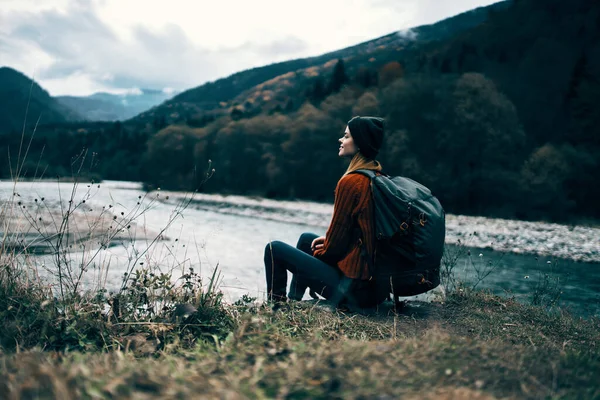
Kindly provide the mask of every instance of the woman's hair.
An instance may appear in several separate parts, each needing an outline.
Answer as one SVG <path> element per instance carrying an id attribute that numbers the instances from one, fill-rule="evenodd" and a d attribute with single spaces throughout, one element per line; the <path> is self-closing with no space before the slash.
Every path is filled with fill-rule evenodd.
<path id="1" fill-rule="evenodd" d="M 381 171 L 382 167 L 380 163 L 373 159 L 369 159 L 362 154 L 361 152 L 357 152 L 353 157 L 346 171 L 343 176 L 344 176 L 359 169 L 368 169 L 377 171 Z"/>

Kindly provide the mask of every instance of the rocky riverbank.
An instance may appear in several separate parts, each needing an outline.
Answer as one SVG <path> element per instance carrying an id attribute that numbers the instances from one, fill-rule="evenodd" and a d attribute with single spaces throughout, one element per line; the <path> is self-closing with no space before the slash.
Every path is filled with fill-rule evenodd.
<path id="1" fill-rule="evenodd" d="M 0 237 L 3 248 L 8 249 L 15 249 L 20 252 L 40 254 L 55 253 L 58 249 L 70 251 L 102 247 L 106 248 L 123 241 L 131 242 L 151 240 L 156 237 L 158 233 L 136 223 L 131 215 L 124 215 L 112 212 L 111 208 L 93 209 L 86 207 L 84 202 L 75 207 L 70 208 L 35 198 L 35 201 L 23 200 L 6 203 L 0 210 Z"/>
<path id="2" fill-rule="evenodd" d="M 505 252 L 534 254 L 586 262 L 600 262 L 600 229 L 592 227 L 563 225 L 551 223 L 522 221 L 448 214 L 447 219 L 446 242 L 450 244 L 462 244 L 476 248 L 488 248 Z M 203 194 L 196 194 L 190 206 L 210 211 L 254 218 L 259 218 L 326 228 L 332 216 L 333 208 L 331 204 L 300 201 L 280 201 L 240 196 L 230 196 Z M 175 203 L 182 200 L 183 195 L 178 192 L 162 193 L 168 195 L 170 200 L 162 200 Z"/>

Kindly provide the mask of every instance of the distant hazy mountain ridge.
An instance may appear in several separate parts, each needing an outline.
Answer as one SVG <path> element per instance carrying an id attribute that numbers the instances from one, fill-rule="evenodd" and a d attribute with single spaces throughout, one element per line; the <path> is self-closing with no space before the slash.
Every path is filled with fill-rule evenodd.
<path id="1" fill-rule="evenodd" d="M 176 92 L 146 89 L 141 89 L 132 93 L 120 94 L 114 94 L 101 92 L 93 94 L 89 96 L 60 96 L 56 97 L 61 104 L 72 109 L 89 121 L 112 121 L 129 119 L 171 98 Z"/>

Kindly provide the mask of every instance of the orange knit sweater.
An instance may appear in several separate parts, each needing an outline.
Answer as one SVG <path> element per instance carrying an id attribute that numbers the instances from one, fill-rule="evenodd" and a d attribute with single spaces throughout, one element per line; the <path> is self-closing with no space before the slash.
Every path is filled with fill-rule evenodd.
<path id="1" fill-rule="evenodd" d="M 361 256 L 361 250 L 355 229 L 359 227 L 362 234 L 362 240 L 370 256 L 374 254 L 374 223 L 373 206 L 369 178 L 360 174 L 348 174 L 339 181 L 335 191 L 334 211 L 331 223 L 325 236 L 324 248 L 314 251 L 314 256 L 330 264 L 336 264 L 345 275 L 350 278 L 366 280 L 370 278 L 367 262 Z"/>

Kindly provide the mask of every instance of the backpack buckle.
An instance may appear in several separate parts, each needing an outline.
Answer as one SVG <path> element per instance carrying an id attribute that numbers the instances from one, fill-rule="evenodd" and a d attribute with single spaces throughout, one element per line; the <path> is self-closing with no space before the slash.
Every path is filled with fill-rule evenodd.
<path id="1" fill-rule="evenodd" d="M 400 230 L 404 231 L 408 229 L 409 227 L 409 226 L 406 222 L 402 222 L 402 223 L 399 228 Z"/>

